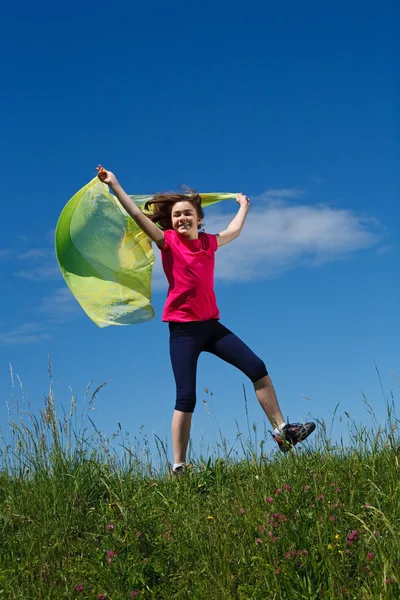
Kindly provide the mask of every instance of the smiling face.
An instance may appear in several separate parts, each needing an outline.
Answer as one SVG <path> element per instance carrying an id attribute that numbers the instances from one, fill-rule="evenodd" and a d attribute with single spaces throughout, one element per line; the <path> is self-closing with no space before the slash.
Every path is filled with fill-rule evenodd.
<path id="1" fill-rule="evenodd" d="M 171 215 L 172 227 L 178 234 L 188 239 L 198 239 L 198 226 L 202 220 L 198 215 L 196 209 L 190 201 L 179 201 L 174 204 L 172 208 Z"/>

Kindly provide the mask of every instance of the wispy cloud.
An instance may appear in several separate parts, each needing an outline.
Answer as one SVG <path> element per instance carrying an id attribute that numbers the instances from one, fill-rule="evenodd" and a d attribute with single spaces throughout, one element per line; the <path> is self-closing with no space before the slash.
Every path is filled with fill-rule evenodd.
<path id="1" fill-rule="evenodd" d="M 68 288 L 64 287 L 56 290 L 49 296 L 42 299 L 40 306 L 36 310 L 37 313 L 41 313 L 44 317 L 43 322 L 30 322 L 21 324 L 5 331 L 4 323 L 0 324 L 0 346 L 24 344 L 32 344 L 49 341 L 53 339 L 52 335 L 48 332 L 48 328 L 52 325 L 60 324 L 65 322 L 69 316 L 76 314 L 82 313 L 82 311 L 74 298 Z"/>
<path id="2" fill-rule="evenodd" d="M 82 310 L 70 291 L 68 287 L 63 287 L 57 289 L 50 295 L 42 299 L 42 301 L 38 309 L 39 312 L 44 313 L 50 318 L 52 317 L 59 321 L 65 320 L 66 315 L 82 313 Z"/>
<path id="3" fill-rule="evenodd" d="M 11 249 L 0 249 L 0 261 L 3 260 L 7 260 L 11 258 L 12 254 L 12 253 Z"/>
<path id="4" fill-rule="evenodd" d="M 52 336 L 44 331 L 45 325 L 41 323 L 30 322 L 32 323 L 25 323 L 17 326 L 6 331 L 0 331 L 0 346 L 37 343 L 52 340 Z"/>
<path id="5" fill-rule="evenodd" d="M 314 185 L 319 186 L 322 182 L 322 178 L 318 177 L 317 175 L 313 174 L 310 178 Z"/>
<path id="6" fill-rule="evenodd" d="M 18 255 L 18 258 L 22 260 L 31 259 L 41 259 L 46 258 L 46 259 L 50 258 L 50 250 L 47 248 L 33 248 L 31 249 L 26 251 Z"/>
<path id="7" fill-rule="evenodd" d="M 272 202 L 265 208 L 257 208 L 249 213 L 245 226 L 240 237 L 232 243 L 220 249 L 217 254 L 216 278 L 227 281 L 248 280 L 276 276 L 288 269 L 299 265 L 306 266 L 320 266 L 326 263 L 352 256 L 357 252 L 377 245 L 383 236 L 375 219 L 366 218 L 346 209 L 335 209 L 327 206 L 295 205 L 283 201 Z M 209 221 L 207 230 L 217 232 L 226 227 L 226 214 Z"/>
<path id="8" fill-rule="evenodd" d="M 25 268 L 14 272 L 14 275 L 31 281 L 48 281 L 61 280 L 62 278 L 56 259 L 53 248 L 32 248 L 21 253 L 17 257 L 18 259 L 25 262 L 29 261 L 30 265 L 29 268 Z"/>
<path id="9" fill-rule="evenodd" d="M 51 228 L 53 229 L 48 230 L 45 235 L 45 240 L 50 243 L 54 245 L 55 235 L 55 228 Z"/>
<path id="10" fill-rule="evenodd" d="M 301 198 L 305 195 L 305 191 L 299 188 L 292 187 L 294 188 L 273 189 L 269 189 L 262 193 L 256 196 L 252 197 L 252 201 L 269 201 L 279 199 L 297 199 Z"/>
<path id="11" fill-rule="evenodd" d="M 60 280 L 62 279 L 60 271 L 57 265 L 53 265 L 43 264 L 35 267 L 29 270 L 22 270 L 14 272 L 14 275 L 31 281 L 49 281 Z"/>

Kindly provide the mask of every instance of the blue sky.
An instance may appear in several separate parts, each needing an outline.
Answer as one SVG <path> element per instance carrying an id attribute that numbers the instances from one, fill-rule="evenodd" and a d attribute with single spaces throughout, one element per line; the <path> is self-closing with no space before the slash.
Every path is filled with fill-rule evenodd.
<path id="1" fill-rule="evenodd" d="M 324 7 L 316 3 L 267 3 L 196 5 L 177 3 L 172 7 L 156 2 L 146 7 L 133 4 L 112 12 L 100 8 L 92 14 L 58 9 L 5 14 L 0 46 L 4 60 L 2 66 L 2 238 L 0 244 L 2 280 L 0 332 L 0 421 L 4 428 L 7 418 L 6 403 L 12 395 L 8 363 L 23 381 L 24 396 L 36 412 L 48 390 L 47 357 L 51 356 L 57 399 L 68 406 L 72 388 L 81 404 L 86 384 L 110 381 L 98 396 L 94 418 L 99 429 L 111 435 L 118 421 L 133 436 L 153 433 L 168 438 L 175 386 L 169 364 L 167 326 L 160 321 L 166 290 L 159 263 L 155 266 L 153 304 L 157 315 L 152 322 L 135 326 L 99 329 L 85 316 L 70 294 L 57 268 L 52 239 L 58 216 L 69 198 L 93 177 L 99 162 L 114 172 L 129 194 L 142 194 L 178 188 L 183 183 L 203 191 L 242 191 L 252 198 L 252 208 L 241 238 L 217 252 L 216 289 L 222 322 L 244 339 L 265 361 L 277 389 L 284 415 L 290 419 L 323 418 L 329 422 L 336 403 L 359 422 L 368 423 L 369 417 L 362 402 L 362 389 L 382 420 L 386 412 L 374 361 L 380 370 L 386 395 L 399 393 L 390 371 L 399 377 L 399 204 L 398 49 L 394 3 L 337 3 Z M 219 428 L 230 441 L 245 424 L 242 384 L 246 385 L 251 420 L 263 427 L 263 414 L 241 373 L 206 354 L 200 361 L 198 375 L 198 402 L 192 435 L 195 450 L 212 447 Z M 213 234 L 228 224 L 236 209 L 234 201 L 208 209 L 205 228 Z M 335 421 L 334 437 L 344 434 L 345 422 Z M 214 392 L 211 398 L 202 391 L 205 387 Z M 202 399 L 209 399 L 209 416 Z"/>

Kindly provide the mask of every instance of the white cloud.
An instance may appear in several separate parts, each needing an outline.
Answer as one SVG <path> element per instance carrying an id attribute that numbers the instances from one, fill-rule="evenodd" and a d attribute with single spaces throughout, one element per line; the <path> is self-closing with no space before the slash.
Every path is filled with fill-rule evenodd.
<path id="1" fill-rule="evenodd" d="M 40 323 L 24 323 L 4 332 L 0 331 L 0 346 L 35 343 L 52 340 L 52 336 L 44 331 L 44 325 Z"/>
<path id="2" fill-rule="evenodd" d="M 256 196 L 251 197 L 252 201 L 269 201 L 277 199 L 297 199 L 302 197 L 305 195 L 305 191 L 299 188 L 284 188 L 282 189 L 269 189 L 262 193 Z"/>
<path id="3" fill-rule="evenodd" d="M 267 208 L 255 208 L 249 214 L 241 236 L 230 244 L 217 250 L 216 278 L 225 281 L 249 280 L 277 276 L 282 272 L 297 265 L 315 266 L 347 257 L 378 244 L 382 237 L 378 223 L 373 219 L 366 218 L 346 209 L 335 209 L 327 206 L 303 205 L 295 205 L 282 201 L 269 202 Z M 216 233 L 226 228 L 230 219 L 229 215 L 220 215 L 207 219 L 207 231 Z"/>

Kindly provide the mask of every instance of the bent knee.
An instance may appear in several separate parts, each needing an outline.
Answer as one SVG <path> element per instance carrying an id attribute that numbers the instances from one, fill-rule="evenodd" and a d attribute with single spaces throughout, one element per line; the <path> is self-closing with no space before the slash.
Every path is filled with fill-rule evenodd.
<path id="1" fill-rule="evenodd" d="M 254 366 L 250 373 L 249 372 L 249 377 L 254 384 L 265 377 L 268 376 L 268 372 L 265 363 L 260 359 Z"/>

